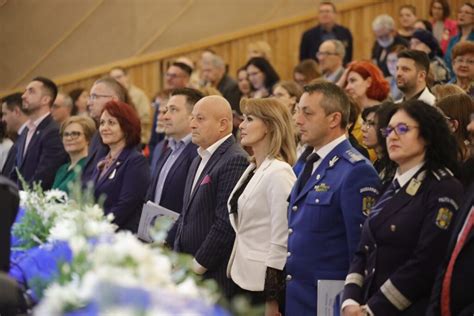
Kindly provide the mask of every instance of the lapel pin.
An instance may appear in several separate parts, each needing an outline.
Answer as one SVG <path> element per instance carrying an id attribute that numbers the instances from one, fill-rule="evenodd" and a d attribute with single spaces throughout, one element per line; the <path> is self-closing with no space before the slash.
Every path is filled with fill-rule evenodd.
<path id="1" fill-rule="evenodd" d="M 110 173 L 109 179 L 114 179 L 115 178 L 116 170 L 115 168 L 111 174 Z"/>
<path id="2" fill-rule="evenodd" d="M 397 231 L 396 230 L 396 225 L 390 225 L 390 230 L 393 232 Z"/>
<path id="3" fill-rule="evenodd" d="M 338 156 L 334 156 L 329 162 L 329 166 L 330 168 L 334 167 L 334 166 L 339 159 L 339 157 Z"/>

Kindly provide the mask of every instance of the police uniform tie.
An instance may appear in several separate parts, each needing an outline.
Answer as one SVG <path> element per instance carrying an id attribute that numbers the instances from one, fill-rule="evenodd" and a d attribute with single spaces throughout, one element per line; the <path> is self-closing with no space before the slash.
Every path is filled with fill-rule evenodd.
<path id="1" fill-rule="evenodd" d="M 317 153 L 313 152 L 313 153 L 309 155 L 306 159 L 306 162 L 303 171 L 300 176 L 300 178 L 298 192 L 302 192 L 301 191 L 312 174 L 313 168 L 314 163 L 320 159 L 319 155 Z"/>
<path id="2" fill-rule="evenodd" d="M 400 185 L 396 179 L 395 179 L 383 194 L 371 210 L 369 216 L 372 217 L 376 216 L 383 208 L 388 201 L 394 196 L 398 189 L 400 189 Z"/>

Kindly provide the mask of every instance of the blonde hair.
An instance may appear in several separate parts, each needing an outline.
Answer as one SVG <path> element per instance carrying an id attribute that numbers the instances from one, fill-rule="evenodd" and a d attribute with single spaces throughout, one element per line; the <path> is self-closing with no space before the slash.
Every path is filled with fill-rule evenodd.
<path id="1" fill-rule="evenodd" d="M 74 123 L 75 123 L 79 124 L 82 128 L 84 132 L 84 135 L 88 143 L 92 138 L 92 137 L 96 131 L 96 125 L 93 119 L 87 116 L 71 116 L 61 125 L 60 129 L 60 133 L 62 136 L 66 127 Z"/>
<path id="2" fill-rule="evenodd" d="M 435 96 L 438 101 L 448 96 L 459 94 L 464 94 L 466 93 L 462 88 L 457 85 L 453 84 L 437 84 L 439 85 L 435 85 L 432 89 L 432 92 Z"/>
<path id="3" fill-rule="evenodd" d="M 265 58 L 269 61 L 271 61 L 272 57 L 272 49 L 268 42 L 264 41 L 256 41 L 258 42 L 253 42 L 248 44 L 247 49 L 249 60 L 251 57 L 256 57 L 256 56 Z"/>
<path id="4" fill-rule="evenodd" d="M 243 98 L 240 103 L 240 108 L 243 114 L 248 115 L 253 115 L 261 119 L 269 129 L 270 144 L 269 155 L 270 157 L 284 161 L 291 165 L 293 165 L 296 161 L 296 151 L 295 134 L 291 114 L 288 108 L 275 98 L 251 99 Z"/>

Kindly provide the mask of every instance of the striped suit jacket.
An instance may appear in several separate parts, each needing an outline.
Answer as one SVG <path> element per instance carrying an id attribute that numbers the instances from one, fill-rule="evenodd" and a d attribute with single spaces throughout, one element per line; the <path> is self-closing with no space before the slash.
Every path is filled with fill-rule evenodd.
<path id="1" fill-rule="evenodd" d="M 227 201 L 231 192 L 248 165 L 247 155 L 237 143 L 232 135 L 217 148 L 204 168 L 192 193 L 191 190 L 195 174 L 201 160 L 199 156 L 194 159 L 190 167 L 185 187 L 182 211 L 172 230 L 176 229 L 176 236 L 173 250 L 193 255 L 199 263 L 208 270 L 203 277 L 215 279 L 227 296 L 233 295 L 235 285 L 226 277 L 226 268 L 235 238 L 235 234 L 229 220 L 227 205 Z"/>

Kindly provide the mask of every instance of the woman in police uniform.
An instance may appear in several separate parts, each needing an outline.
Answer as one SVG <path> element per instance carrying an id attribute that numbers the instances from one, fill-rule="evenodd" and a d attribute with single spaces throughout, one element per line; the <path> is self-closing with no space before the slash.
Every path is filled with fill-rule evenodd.
<path id="1" fill-rule="evenodd" d="M 462 186 L 453 176 L 452 171 L 457 171 L 456 157 L 457 153 L 456 142 L 451 134 L 444 116 L 435 108 L 416 99 L 404 103 L 389 115 L 390 119 L 387 127 L 382 129 L 386 141 L 388 154 L 398 167 L 393 180 L 374 206 L 363 228 L 360 245 L 355 255 L 345 282 L 342 309 L 344 316 L 361 315 L 397 315 L 405 313 L 411 315 L 423 315 L 434 279 L 435 273 L 445 253 L 451 227 L 450 223 L 457 210 L 462 194 Z"/>

